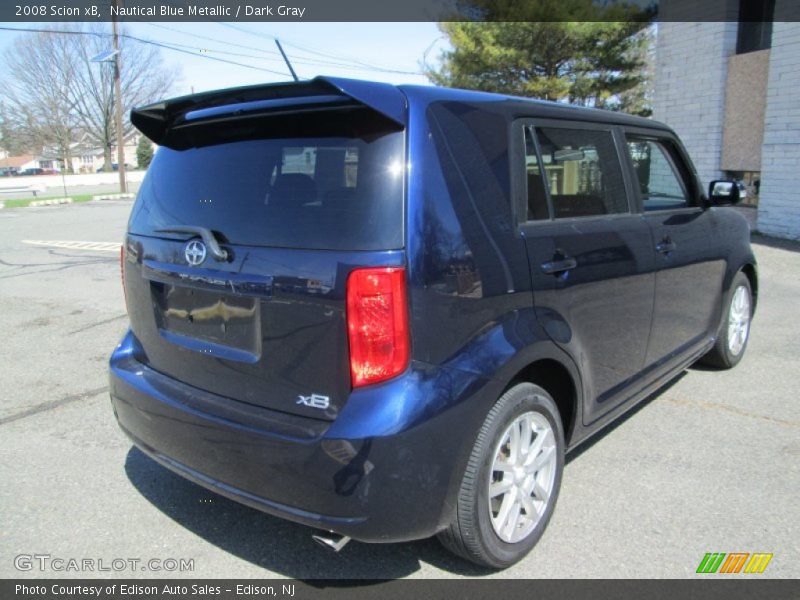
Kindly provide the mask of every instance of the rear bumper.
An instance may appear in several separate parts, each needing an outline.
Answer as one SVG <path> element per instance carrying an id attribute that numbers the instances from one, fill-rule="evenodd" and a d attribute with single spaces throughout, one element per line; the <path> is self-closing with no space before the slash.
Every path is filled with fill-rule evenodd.
<path id="1" fill-rule="evenodd" d="M 156 372 L 136 358 L 140 353 L 136 339 L 129 331 L 110 359 L 110 387 L 112 404 L 121 428 L 143 452 L 173 471 L 224 496 L 276 516 L 368 542 L 393 542 L 425 538 L 444 528 L 449 521 L 454 499 L 483 411 L 481 398 L 495 393 L 490 382 L 477 379 L 475 375 L 413 363 L 405 375 L 386 383 L 354 392 L 335 422 L 300 417 L 241 403 L 199 390 Z"/>

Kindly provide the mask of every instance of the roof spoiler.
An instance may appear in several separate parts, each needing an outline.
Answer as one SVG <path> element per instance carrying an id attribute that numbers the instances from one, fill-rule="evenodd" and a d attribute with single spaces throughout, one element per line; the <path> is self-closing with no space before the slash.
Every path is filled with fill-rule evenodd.
<path id="1" fill-rule="evenodd" d="M 308 81 L 257 85 L 217 90 L 174 98 L 133 109 L 130 114 L 130 122 L 154 143 L 161 145 L 167 145 L 169 131 L 222 118 L 235 118 L 242 115 L 255 114 L 262 115 L 301 110 L 312 110 L 340 105 L 365 105 L 404 127 L 406 120 L 406 100 L 404 95 L 397 87 L 387 84 L 328 77 L 318 77 Z"/>

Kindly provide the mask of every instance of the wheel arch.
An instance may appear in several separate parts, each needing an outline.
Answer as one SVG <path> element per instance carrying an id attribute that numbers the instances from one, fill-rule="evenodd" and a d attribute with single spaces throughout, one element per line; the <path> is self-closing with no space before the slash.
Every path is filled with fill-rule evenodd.
<path id="1" fill-rule="evenodd" d="M 748 262 L 743 265 L 740 270 L 746 275 L 750 284 L 752 295 L 752 311 L 754 312 L 757 306 L 758 294 L 758 279 L 757 270 L 755 264 Z"/>
<path id="2" fill-rule="evenodd" d="M 545 389 L 553 398 L 561 416 L 566 445 L 569 448 L 580 420 L 580 414 L 582 391 L 579 375 L 576 368 L 565 360 L 551 355 L 539 357 L 518 368 L 508 379 L 505 389 L 509 389 L 515 385 L 524 382 L 532 383 Z"/>

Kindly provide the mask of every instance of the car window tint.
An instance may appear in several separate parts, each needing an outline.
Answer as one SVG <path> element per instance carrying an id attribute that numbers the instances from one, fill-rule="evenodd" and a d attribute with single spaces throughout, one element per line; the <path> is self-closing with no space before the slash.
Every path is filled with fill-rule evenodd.
<path id="1" fill-rule="evenodd" d="M 546 220 L 550 218 L 542 172 L 535 149 L 533 134 L 529 127 L 525 127 L 525 157 L 527 192 L 527 220 Z"/>
<path id="2" fill-rule="evenodd" d="M 627 143 L 628 151 L 633 164 L 643 202 L 644 211 L 665 210 L 685 207 L 690 205 L 689 197 L 666 147 L 662 143 L 652 140 L 635 140 L 629 139 Z"/>
<path id="3" fill-rule="evenodd" d="M 612 134 L 605 131 L 544 127 L 536 129 L 539 142 L 555 218 L 565 218 L 627 213 L 629 209 L 621 169 Z"/>
<path id="4" fill-rule="evenodd" d="M 232 244 L 312 249 L 349 250 L 379 250 L 399 248 L 403 246 L 403 159 L 404 137 L 402 132 L 380 132 L 367 138 L 347 137 L 305 137 L 246 140 L 179 150 L 163 147 L 158 150 L 141 187 L 131 220 L 131 232 L 143 235 L 165 236 L 161 230 L 183 225 L 206 227 L 222 235 Z"/>
<path id="5" fill-rule="evenodd" d="M 279 175 L 292 173 L 308 175 L 314 179 L 317 184 L 318 189 L 324 192 L 344 188 L 356 188 L 359 148 L 354 146 L 336 147 L 311 147 L 287 147 L 283 149 L 280 164 L 275 166 L 272 176 L 272 185 Z"/>

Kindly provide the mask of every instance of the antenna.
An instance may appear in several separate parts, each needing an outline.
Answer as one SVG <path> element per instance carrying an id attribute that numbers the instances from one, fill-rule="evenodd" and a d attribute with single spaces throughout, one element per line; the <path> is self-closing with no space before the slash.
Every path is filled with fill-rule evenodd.
<path id="1" fill-rule="evenodd" d="M 275 37 L 275 42 L 293 78 L 295 82 L 300 81 L 294 70 L 278 39 Z"/>

